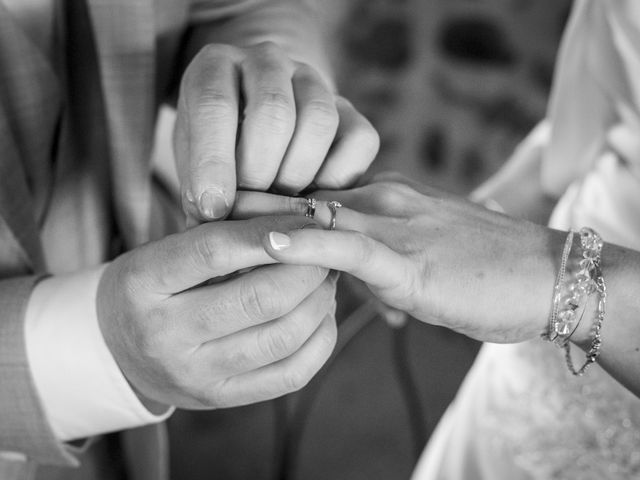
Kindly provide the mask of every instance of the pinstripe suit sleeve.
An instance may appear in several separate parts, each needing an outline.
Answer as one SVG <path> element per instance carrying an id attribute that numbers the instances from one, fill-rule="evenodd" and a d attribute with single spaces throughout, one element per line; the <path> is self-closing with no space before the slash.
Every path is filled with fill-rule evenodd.
<path id="1" fill-rule="evenodd" d="M 40 403 L 30 371 L 27 359 L 24 335 L 24 318 L 27 304 L 33 288 L 38 280 L 38 276 L 24 276 L 0 280 L 0 451 L 10 451 L 25 454 L 29 460 L 44 464 L 66 466 L 73 466 L 78 464 L 77 460 L 72 456 L 63 443 L 55 438 L 50 428 Z"/>

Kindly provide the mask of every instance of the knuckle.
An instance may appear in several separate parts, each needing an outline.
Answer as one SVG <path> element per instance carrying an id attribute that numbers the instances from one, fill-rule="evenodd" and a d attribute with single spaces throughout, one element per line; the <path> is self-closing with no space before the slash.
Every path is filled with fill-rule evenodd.
<path id="1" fill-rule="evenodd" d="M 215 333 L 227 323 L 227 319 L 219 310 L 218 305 L 203 305 L 197 307 L 191 314 L 190 326 L 198 335 L 215 335 Z"/>
<path id="2" fill-rule="evenodd" d="M 313 372 L 296 366 L 297 367 L 292 367 L 286 370 L 283 374 L 282 380 L 284 387 L 287 392 L 292 392 L 297 391 L 305 387 L 309 382 L 313 376 Z"/>
<path id="3" fill-rule="evenodd" d="M 263 122 L 269 122 L 264 125 L 267 126 L 275 133 L 280 133 L 288 130 L 293 124 L 295 120 L 295 107 L 292 100 L 284 91 L 276 90 L 264 90 L 257 95 L 255 108 L 256 114 Z"/>
<path id="4" fill-rule="evenodd" d="M 333 104 L 322 100 L 313 100 L 306 105 L 301 115 L 302 115 L 312 128 L 313 133 L 319 136 L 334 135 L 338 127 L 339 121 L 339 116 L 337 110 Z"/>
<path id="5" fill-rule="evenodd" d="M 251 319 L 272 319 L 281 315 L 282 309 L 277 295 L 279 288 L 275 281 L 268 276 L 264 276 L 263 278 L 257 281 L 246 281 L 241 284 L 240 299 L 240 305 L 245 315 Z"/>
<path id="6" fill-rule="evenodd" d="M 268 55 L 273 56 L 282 54 L 283 50 L 278 44 L 270 40 L 265 41 L 261 42 L 256 45 L 256 51 L 260 53 L 257 53 L 263 55 Z"/>
<path id="7" fill-rule="evenodd" d="M 224 254 L 225 243 L 215 236 L 204 233 L 196 238 L 193 249 L 193 263 L 197 268 L 214 276 L 223 269 L 225 260 L 228 256 Z"/>
<path id="8" fill-rule="evenodd" d="M 279 189 L 296 193 L 310 183 L 313 178 L 313 172 L 287 169 L 285 172 L 280 173 L 274 184 Z M 305 209 L 302 213 L 306 213 L 306 206 Z M 299 211 L 299 207 L 295 209 Z"/>
<path id="9" fill-rule="evenodd" d="M 297 336 L 292 329 L 283 326 L 278 322 L 261 331 L 258 337 L 258 345 L 262 356 L 272 362 L 285 358 L 292 354 L 296 349 L 299 346 Z"/>
<path id="10" fill-rule="evenodd" d="M 213 85 L 209 85 L 204 87 L 200 87 L 195 101 L 195 105 L 191 105 L 193 112 L 193 121 L 205 123 L 217 120 L 229 120 L 237 116 L 237 105 L 235 100 L 219 90 L 217 86 Z"/>
<path id="11" fill-rule="evenodd" d="M 208 61 L 216 59 L 222 56 L 229 57 L 236 55 L 239 50 L 238 48 L 228 44 L 212 43 L 208 43 L 201 47 L 199 51 L 194 60 L 206 60 Z"/>
<path id="12" fill-rule="evenodd" d="M 202 385 L 196 386 L 192 386 L 190 393 L 190 396 L 198 403 L 201 408 L 207 408 L 222 407 L 226 406 L 226 396 L 224 393 L 224 389 L 217 385 L 211 385 L 207 382 Z"/>
<path id="13" fill-rule="evenodd" d="M 241 173 L 238 178 L 238 186 L 246 190 L 264 191 L 268 190 L 272 183 L 271 174 L 260 174 L 256 172 L 251 173 L 247 172 L 245 173 Z"/>
<path id="14" fill-rule="evenodd" d="M 209 59 L 213 58 L 217 56 L 221 53 L 221 49 L 225 47 L 221 44 L 209 43 L 201 47 L 196 56 L 194 60 L 197 59 L 197 60 L 204 59 Z"/>
<path id="15" fill-rule="evenodd" d="M 363 119 L 363 121 L 353 130 L 352 134 L 355 142 L 357 142 L 360 147 L 361 151 L 369 157 L 373 157 L 378 153 L 380 146 L 380 137 L 377 131 L 370 123 Z"/>
<path id="16" fill-rule="evenodd" d="M 338 189 L 343 188 L 349 183 L 350 177 L 345 170 L 339 170 L 335 168 L 328 168 L 323 170 L 321 174 L 321 179 L 316 180 L 318 184 L 321 184 L 322 188 L 331 189 Z"/>
<path id="17" fill-rule="evenodd" d="M 321 339 L 324 350 L 327 358 L 333 350 L 337 340 L 337 325 L 333 317 L 328 323 L 328 327 L 325 332 L 322 333 Z"/>

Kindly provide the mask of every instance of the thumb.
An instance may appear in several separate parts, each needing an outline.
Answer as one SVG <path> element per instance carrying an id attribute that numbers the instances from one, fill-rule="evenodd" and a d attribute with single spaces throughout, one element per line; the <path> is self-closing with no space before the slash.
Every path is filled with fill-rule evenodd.
<path id="1" fill-rule="evenodd" d="M 177 117 L 173 141 L 176 165 L 181 185 L 182 206 L 187 218 L 187 228 L 201 223 L 225 218 L 233 206 L 236 191 L 235 143 L 231 138 L 235 137 L 236 131 L 227 126 L 228 132 L 221 137 L 214 134 L 222 132 L 220 128 L 216 133 L 204 128 L 212 123 L 205 118 L 199 118 L 205 121 L 195 121 L 183 106 Z M 236 120 L 231 117 L 230 124 Z"/>
<path id="2" fill-rule="evenodd" d="M 235 153 L 232 149 L 221 153 L 217 146 L 205 141 L 201 137 L 193 140 L 190 158 L 189 176 L 183 204 L 186 206 L 185 211 L 192 218 L 201 222 L 220 220 L 226 217 L 233 206 L 236 194 L 236 170 Z"/>
<path id="3" fill-rule="evenodd" d="M 234 182 L 220 182 L 222 183 L 209 181 L 199 186 L 191 187 L 191 195 L 187 192 L 187 197 L 190 205 L 187 209 L 187 217 L 192 219 L 197 222 L 221 220 L 227 216 L 231 209 L 235 195 L 235 187 Z"/>
<path id="4" fill-rule="evenodd" d="M 227 216 L 234 203 L 236 191 L 236 139 L 238 127 L 238 95 L 237 76 L 232 62 L 227 59 L 211 65 L 207 64 L 201 67 L 201 71 L 190 90 L 185 88 L 184 114 L 187 125 L 187 163 L 184 178 L 186 182 L 183 197 L 186 213 L 195 219 L 202 221 L 219 220 Z"/>

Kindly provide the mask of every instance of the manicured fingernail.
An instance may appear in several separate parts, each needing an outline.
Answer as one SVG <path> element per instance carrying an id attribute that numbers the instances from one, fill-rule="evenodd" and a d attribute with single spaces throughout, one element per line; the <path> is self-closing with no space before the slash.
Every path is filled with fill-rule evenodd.
<path id="1" fill-rule="evenodd" d="M 269 232 L 269 239 L 271 246 L 274 250 L 280 251 L 285 249 L 289 247 L 291 243 L 290 237 L 285 234 L 277 232 Z"/>
<path id="2" fill-rule="evenodd" d="M 213 189 L 208 189 L 201 194 L 199 201 L 200 212 L 206 217 L 210 219 L 219 219 L 225 216 L 228 209 L 228 205 L 225 197 L 219 190 Z"/>

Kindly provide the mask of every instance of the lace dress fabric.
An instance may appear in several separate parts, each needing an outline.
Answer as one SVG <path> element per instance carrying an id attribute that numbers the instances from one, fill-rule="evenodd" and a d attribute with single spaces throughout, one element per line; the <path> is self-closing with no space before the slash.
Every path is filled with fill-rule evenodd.
<path id="1" fill-rule="evenodd" d="M 569 480 L 610 479 L 623 479 L 640 478 L 640 400 L 623 388 L 599 367 L 592 368 L 585 377 L 577 378 L 567 373 L 561 351 L 541 342 L 531 342 L 509 348 L 488 347 L 489 362 L 508 363 L 509 369 L 496 368 L 492 370 L 499 376 L 493 380 L 504 382 L 499 395 L 495 394 L 481 420 L 482 436 L 490 441 L 490 447 L 497 458 L 508 458 L 525 474 L 524 478 Z"/>

